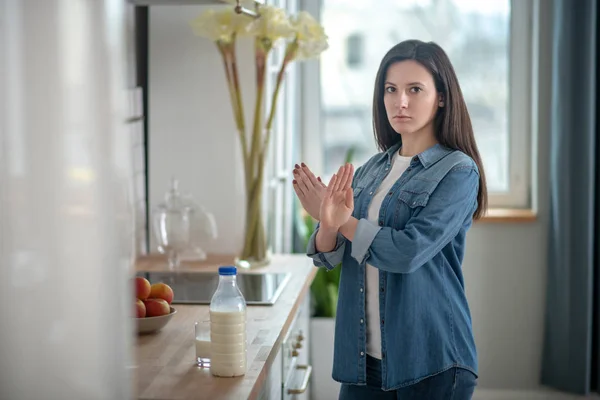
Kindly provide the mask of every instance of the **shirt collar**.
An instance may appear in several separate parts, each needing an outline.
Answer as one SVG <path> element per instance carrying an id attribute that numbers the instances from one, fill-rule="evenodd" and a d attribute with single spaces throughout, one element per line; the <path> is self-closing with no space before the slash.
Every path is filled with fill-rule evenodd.
<path id="1" fill-rule="evenodd" d="M 453 150 L 443 146 L 438 143 L 422 152 L 413 158 L 413 163 L 417 158 L 426 169 L 453 151 Z M 401 146 L 401 143 L 397 143 L 386 151 L 389 160 L 390 162 L 395 153 L 399 151 Z"/>

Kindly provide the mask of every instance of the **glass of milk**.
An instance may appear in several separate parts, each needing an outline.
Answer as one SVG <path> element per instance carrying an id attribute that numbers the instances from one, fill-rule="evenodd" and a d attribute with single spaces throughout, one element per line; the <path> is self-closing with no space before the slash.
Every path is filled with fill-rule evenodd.
<path id="1" fill-rule="evenodd" d="M 210 321 L 195 322 L 195 338 L 196 360 L 196 365 L 201 368 L 210 368 L 211 351 L 210 328 Z"/>

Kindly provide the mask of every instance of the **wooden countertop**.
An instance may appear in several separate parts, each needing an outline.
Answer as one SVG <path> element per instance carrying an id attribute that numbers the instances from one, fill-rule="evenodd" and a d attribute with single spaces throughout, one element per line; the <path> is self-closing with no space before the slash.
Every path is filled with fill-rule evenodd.
<path id="1" fill-rule="evenodd" d="M 197 368 L 194 363 L 195 355 L 194 322 L 209 319 L 208 305 L 188 305 L 174 304 L 177 312 L 169 323 L 160 331 L 154 334 L 138 336 L 136 348 L 135 383 L 138 398 L 167 400 L 182 399 L 255 399 L 260 391 L 273 361 L 288 330 L 298 308 L 307 293 L 317 270 L 310 259 L 301 254 L 273 255 L 272 263 L 267 267 L 254 270 L 238 270 L 238 273 L 279 272 L 291 272 L 292 276 L 274 306 L 247 306 L 247 371 L 245 376 L 233 378 L 218 378 L 211 375 L 210 370 Z M 217 271 L 219 265 L 231 265 L 233 258 L 226 256 L 211 256 L 206 262 L 183 262 L 181 269 L 188 271 Z M 136 264 L 137 270 L 166 270 L 166 262 L 164 258 L 152 256 L 139 259 Z"/>

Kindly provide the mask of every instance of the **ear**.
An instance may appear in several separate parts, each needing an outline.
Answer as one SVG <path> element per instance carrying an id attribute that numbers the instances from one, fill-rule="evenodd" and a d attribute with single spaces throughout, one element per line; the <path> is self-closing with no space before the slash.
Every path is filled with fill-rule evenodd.
<path id="1" fill-rule="evenodd" d="M 439 107 L 444 107 L 444 101 L 443 96 L 444 95 L 440 94 L 438 96 L 438 103 Z"/>

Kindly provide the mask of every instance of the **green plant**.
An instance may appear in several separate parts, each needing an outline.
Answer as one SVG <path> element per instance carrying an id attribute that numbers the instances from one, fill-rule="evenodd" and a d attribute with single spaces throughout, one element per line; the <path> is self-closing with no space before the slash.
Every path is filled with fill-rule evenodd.
<path id="1" fill-rule="evenodd" d="M 319 268 L 311 286 L 311 291 L 313 302 L 313 317 L 317 317 L 332 318 L 336 315 L 339 285 L 341 274 L 341 262 L 335 269 L 328 271 L 323 268 Z M 299 206 L 297 209 L 297 217 L 296 224 L 299 233 L 303 240 L 304 249 L 308 244 L 310 237 L 314 231 L 317 222 Z M 352 146 L 347 152 L 345 158 L 345 162 L 351 162 L 355 150 Z"/>

